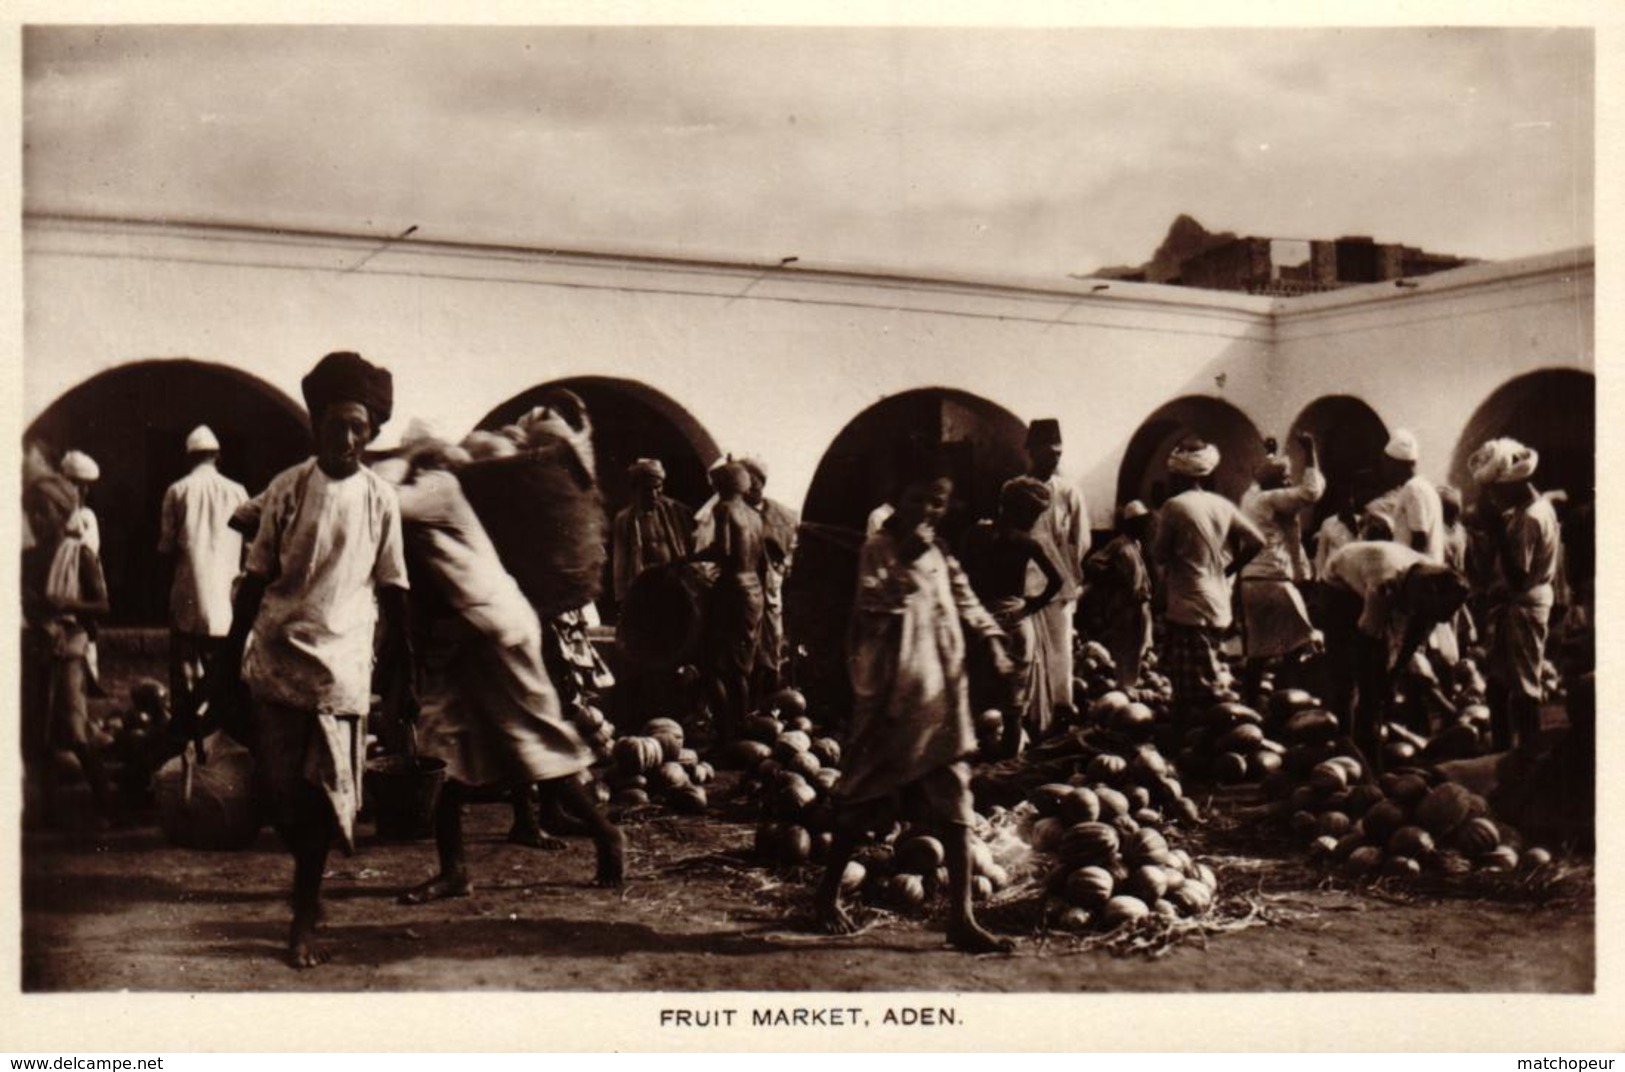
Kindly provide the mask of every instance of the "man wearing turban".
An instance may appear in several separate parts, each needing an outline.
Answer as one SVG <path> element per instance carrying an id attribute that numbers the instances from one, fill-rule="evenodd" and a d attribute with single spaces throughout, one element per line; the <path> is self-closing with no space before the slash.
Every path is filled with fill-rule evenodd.
<path id="1" fill-rule="evenodd" d="M 1530 745 L 1539 729 L 1539 716 L 1543 693 L 1541 674 L 1559 566 L 1561 531 L 1551 500 L 1539 494 L 1531 481 L 1540 460 L 1537 452 L 1513 439 L 1501 438 L 1486 442 L 1468 458 L 1468 470 L 1483 496 L 1479 513 L 1494 550 L 1497 577 L 1489 595 L 1486 626 L 1493 730 L 1498 748 Z"/>
<path id="2" fill-rule="evenodd" d="M 240 533 L 230 527 L 231 516 L 249 499 L 246 488 L 217 471 L 220 443 L 211 429 L 202 424 L 189 434 L 185 443 L 189 474 L 168 487 L 162 504 L 158 553 L 174 558 L 169 613 L 170 635 L 170 691 L 177 715 L 188 720 L 203 697 L 196 692 L 231 628 L 232 588 L 241 566 L 243 541 Z"/>
<path id="3" fill-rule="evenodd" d="M 1045 418 L 1032 421 L 1025 444 L 1029 460 L 1028 477 L 1048 486 L 1052 500 L 1031 531 L 1062 578 L 1061 590 L 1034 618 L 1036 637 L 1034 656 L 1038 678 L 1030 694 L 1025 718 L 1028 728 L 1037 738 L 1049 733 L 1059 711 L 1064 721 L 1072 712 L 1074 617 L 1082 590 L 1083 564 L 1091 539 L 1086 503 L 1080 489 L 1057 473 L 1064 448 L 1058 419 Z M 1027 594 L 1034 597 L 1044 590 L 1048 580 L 1035 564 L 1028 569 Z"/>
<path id="4" fill-rule="evenodd" d="M 752 481 L 744 496 L 746 503 L 762 517 L 764 548 L 766 559 L 763 578 L 764 592 L 764 607 L 761 642 L 758 648 L 758 695 L 768 695 L 780 686 L 787 648 L 784 618 L 784 586 L 793 562 L 800 520 L 797 512 L 787 505 L 765 496 L 767 475 L 765 462 L 753 456 L 747 456 L 739 461 Z"/>
<path id="5" fill-rule="evenodd" d="M 1404 428 L 1394 431 L 1384 451 L 1384 464 L 1388 479 L 1385 485 L 1392 489 L 1369 505 L 1367 509 L 1382 516 L 1389 523 L 1396 541 L 1421 553 L 1430 561 L 1443 564 L 1444 558 L 1444 527 L 1442 506 L 1436 486 L 1417 471 L 1419 460 L 1419 444 L 1414 434 Z"/>
<path id="6" fill-rule="evenodd" d="M 328 850 L 335 834 L 353 851 L 373 675 L 375 625 L 381 609 L 387 626 L 379 659 L 387 713 L 399 719 L 415 719 L 401 517 L 395 489 L 363 466 L 363 451 L 392 413 L 392 375 L 352 352 L 327 355 L 301 382 L 318 450 L 315 457 L 276 476 L 263 495 L 263 511 L 234 607 L 232 630 L 218 666 L 238 670 L 248 692 L 256 768 L 281 837 L 294 858 L 293 919 L 288 942 L 288 959 L 294 968 L 311 968 L 323 959 L 312 941 L 320 912 L 320 887 Z M 228 680 L 210 693 L 224 701 L 236 692 Z"/>
<path id="7" fill-rule="evenodd" d="M 666 475 L 665 466 L 657 459 L 644 458 L 636 461 L 627 469 L 633 497 L 630 504 L 616 515 L 612 530 L 614 595 L 617 601 L 624 601 L 635 579 L 647 569 L 682 559 L 692 548 L 693 517 L 686 506 L 662 494 Z"/>
<path id="8" fill-rule="evenodd" d="M 1229 577 L 1247 565 L 1265 544 L 1257 527 L 1230 501 L 1208 489 L 1221 455 L 1216 447 L 1196 437 L 1187 437 L 1176 446 L 1168 459 L 1170 498 L 1162 510 L 1152 554 L 1165 583 L 1166 627 L 1161 663 L 1172 684 L 1175 715 L 1183 720 L 1203 711 L 1219 699 L 1219 645 L 1232 620 Z"/>

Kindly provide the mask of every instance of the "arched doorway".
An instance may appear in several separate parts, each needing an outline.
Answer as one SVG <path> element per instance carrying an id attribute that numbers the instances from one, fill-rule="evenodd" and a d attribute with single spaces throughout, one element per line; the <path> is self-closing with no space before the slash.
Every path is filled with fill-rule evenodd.
<path id="1" fill-rule="evenodd" d="M 1166 497 L 1167 457 L 1175 445 L 1187 435 L 1197 435 L 1218 447 L 1222 457 L 1214 479 L 1215 491 L 1237 502 L 1252 480 L 1254 470 L 1265 455 L 1260 432 L 1248 416 L 1230 403 L 1207 396 L 1185 396 L 1167 403 L 1152 413 L 1131 437 L 1120 467 L 1117 490 L 1119 504 L 1137 498 L 1156 508 Z"/>
<path id="2" fill-rule="evenodd" d="M 859 413 L 835 437 L 816 469 L 803 509 L 805 527 L 786 597 L 788 627 L 795 642 L 806 647 L 809 656 L 797 669 L 813 700 L 844 707 L 848 694 L 842 646 L 855 583 L 857 554 L 869 512 L 893 495 L 899 460 L 908 442 L 922 440 L 943 445 L 955 472 L 955 504 L 943 526 L 943 536 L 952 541 L 971 521 L 993 515 L 1002 483 L 1025 470 L 1025 423 L 1011 412 L 984 398 L 959 390 L 935 387 L 907 391 L 884 399 Z"/>
<path id="3" fill-rule="evenodd" d="M 1297 442 L 1297 435 L 1306 431 L 1315 437 L 1321 470 L 1327 481 L 1327 492 L 1313 512 L 1314 526 L 1335 510 L 1346 494 L 1353 492 L 1361 502 L 1377 493 L 1375 471 L 1383 455 L 1390 433 L 1384 422 L 1372 408 L 1361 399 L 1348 395 L 1329 395 L 1316 399 L 1303 409 L 1292 424 L 1284 447 L 1289 451 L 1296 472 L 1301 472 L 1303 457 Z"/>
<path id="4" fill-rule="evenodd" d="M 195 426 L 207 423 L 222 443 L 220 470 L 256 494 L 279 472 L 311 455 L 308 419 L 303 408 L 278 389 L 239 369 L 192 359 L 154 359 L 122 365 L 95 376 L 62 395 L 28 427 L 25 439 L 43 441 L 55 454 L 78 448 L 96 459 L 103 475 L 90 496 L 103 533 L 103 554 L 114 624 L 156 626 L 166 623 L 171 574 L 156 551 L 162 500 L 169 485 L 186 474 L 184 439 Z"/>
<path id="5" fill-rule="evenodd" d="M 1543 490 L 1564 489 L 1573 501 L 1593 498 L 1595 487 L 1595 438 L 1596 402 L 1595 375 L 1578 369 L 1545 369 L 1518 376 L 1499 387 L 1475 410 L 1456 445 L 1450 472 L 1452 482 L 1467 491 L 1474 488 L 1465 463 L 1472 452 L 1489 439 L 1508 435 L 1539 451 L 1541 460 L 1535 482 Z"/>
<path id="6" fill-rule="evenodd" d="M 598 481 L 611 519 L 632 497 L 626 468 L 642 457 L 661 459 L 667 472 L 665 493 L 695 509 L 711 496 L 706 468 L 720 453 L 713 438 L 683 406 L 658 390 L 637 381 L 603 376 L 581 376 L 554 380 L 532 387 L 497 406 L 479 422 L 479 429 L 496 429 L 512 422 L 537 405 L 548 390 L 566 388 L 583 398 L 591 416 Z M 598 606 L 613 618 L 613 591 L 607 577 Z"/>

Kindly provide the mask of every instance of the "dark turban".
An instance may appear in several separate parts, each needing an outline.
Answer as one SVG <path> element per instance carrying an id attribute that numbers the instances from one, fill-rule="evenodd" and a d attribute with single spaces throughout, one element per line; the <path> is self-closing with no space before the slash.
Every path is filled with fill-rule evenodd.
<path id="1" fill-rule="evenodd" d="M 1061 428 L 1058 420 L 1053 418 L 1042 418 L 1032 421 L 1029 427 L 1025 444 L 1029 448 L 1048 446 L 1058 446 L 1062 444 Z"/>
<path id="2" fill-rule="evenodd" d="M 302 391 L 313 422 L 319 422 L 323 409 L 334 403 L 355 402 L 365 406 L 372 421 L 374 437 L 390 417 L 393 405 L 393 381 L 389 371 L 374 365 L 353 352 L 336 352 L 326 355 L 301 382 Z"/>

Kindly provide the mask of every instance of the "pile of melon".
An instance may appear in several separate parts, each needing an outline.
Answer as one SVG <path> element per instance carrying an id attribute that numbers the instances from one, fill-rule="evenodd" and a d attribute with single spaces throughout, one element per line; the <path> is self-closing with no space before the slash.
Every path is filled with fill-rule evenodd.
<path id="1" fill-rule="evenodd" d="M 1292 836 L 1306 845 L 1311 856 L 1352 882 L 1380 878 L 1410 880 L 1427 873 L 1457 875 L 1475 871 L 1494 872 L 1534 871 L 1551 863 L 1551 854 L 1539 847 L 1525 848 L 1517 831 L 1493 817 L 1486 799 L 1428 769 L 1399 768 L 1374 781 L 1367 779 L 1358 758 L 1338 753 L 1337 745 L 1328 739 L 1316 749 L 1326 757 L 1315 762 L 1298 782 L 1287 786 L 1276 807 Z"/>
<path id="2" fill-rule="evenodd" d="M 1126 687 L 1121 684 L 1113 660 L 1102 644 L 1089 640 L 1082 647 L 1077 659 L 1073 688 L 1074 705 L 1085 721 L 1100 724 L 1104 710 L 1096 705 L 1102 698 L 1114 693 L 1107 709 L 1119 709 L 1126 703 L 1139 704 L 1151 712 L 1157 721 L 1166 721 L 1173 697 L 1171 681 L 1158 672 L 1155 652 L 1148 652 L 1142 662 L 1140 679 L 1136 686 Z"/>
<path id="3" fill-rule="evenodd" d="M 1145 743 L 1126 756 L 1105 752 L 1095 755 L 1068 783 L 1039 786 L 1019 809 L 1024 815 L 1023 829 L 1034 850 L 1052 856 L 1057 862 L 1049 877 L 1051 917 L 1066 930 L 1111 929 L 1156 915 L 1170 920 L 1201 915 L 1212 906 L 1218 885 L 1213 870 L 1170 842 L 1178 827 L 1201 821 L 1196 803 L 1185 796 L 1174 767 L 1151 745 Z"/>
<path id="4" fill-rule="evenodd" d="M 841 886 L 843 897 L 913 915 L 930 907 L 948 887 L 945 844 L 924 828 L 899 822 L 866 838 L 842 871 Z M 1013 834 L 1013 818 L 1000 830 L 985 816 L 977 815 L 971 841 L 972 893 L 974 901 L 985 901 L 1012 884 L 1012 866 L 1029 851 Z M 756 850 L 759 857 L 779 863 L 795 863 L 784 854 L 785 840 L 798 826 L 768 823 L 758 828 Z M 814 836 L 807 859 L 819 861 L 829 845 L 827 838 Z"/>
<path id="5" fill-rule="evenodd" d="M 711 764 L 702 760 L 694 750 L 686 747 L 683 727 L 672 718 L 656 718 L 647 723 L 640 734 L 620 737 L 611 747 L 611 770 L 607 776 L 611 805 L 628 808 L 659 804 L 681 814 L 701 814 L 709 806 L 705 786 L 713 780 L 714 770 Z"/>

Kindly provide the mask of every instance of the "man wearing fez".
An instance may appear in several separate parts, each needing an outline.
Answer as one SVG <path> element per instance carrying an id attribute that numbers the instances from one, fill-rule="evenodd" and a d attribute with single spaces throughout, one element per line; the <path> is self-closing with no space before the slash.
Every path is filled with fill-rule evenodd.
<path id="1" fill-rule="evenodd" d="M 401 517 L 395 489 L 363 466 L 363 452 L 392 413 L 392 376 L 353 352 L 327 354 L 301 382 L 316 441 L 316 456 L 276 476 L 264 493 L 262 515 L 235 604 L 232 630 L 221 665 L 237 668 L 251 698 L 249 718 L 256 769 L 278 832 L 294 859 L 293 916 L 287 951 L 291 966 L 310 969 L 325 959 L 313 941 L 320 914 L 320 887 L 329 847 L 336 832 L 347 852 L 353 850 L 373 674 L 375 626 L 381 609 L 386 623 L 378 659 L 386 712 L 403 721 L 415 718 Z"/>

